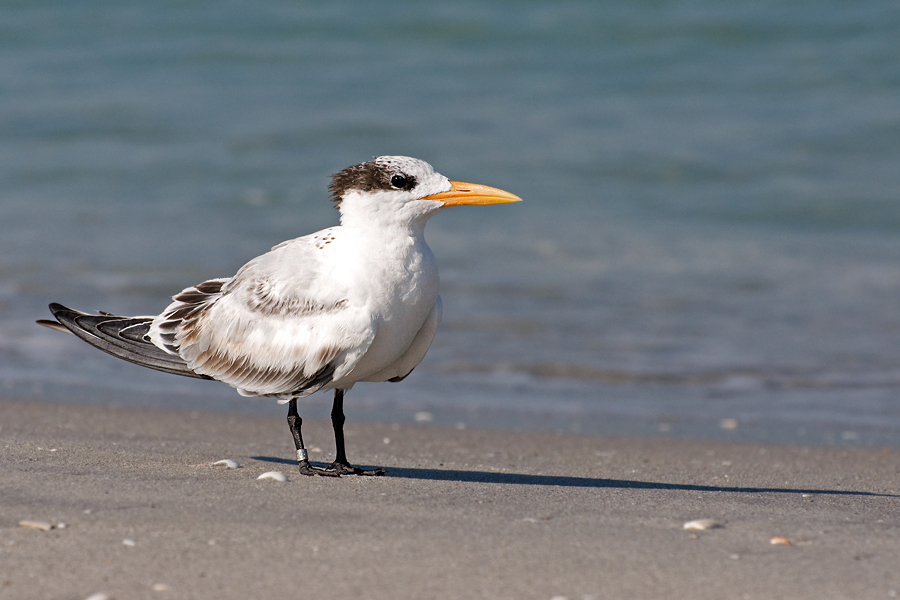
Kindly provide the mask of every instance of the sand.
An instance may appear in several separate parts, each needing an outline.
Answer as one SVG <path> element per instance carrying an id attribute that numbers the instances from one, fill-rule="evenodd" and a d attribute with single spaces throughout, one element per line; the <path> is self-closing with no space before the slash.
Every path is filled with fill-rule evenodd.
<path id="1" fill-rule="evenodd" d="M 683 598 L 892 598 L 900 594 L 900 452 L 894 450 L 832 449 L 466 430 L 429 426 L 356 423 L 348 410 L 347 441 L 351 462 L 388 468 L 387 477 L 307 478 L 296 473 L 289 433 L 282 418 L 0 401 L 0 599 L 83 599 L 98 593 L 114 599 L 349 599 L 496 598 L 552 600 Z M 329 462 L 333 448 L 329 423 L 305 421 L 304 432 L 314 462 Z M 701 531 L 684 530 L 684 522 L 708 518 L 721 526 Z M 256 479 L 272 469 L 286 473 L 288 482 Z M 18 526 L 23 519 L 52 524 L 50 531 Z M 209 466 L 222 458 L 238 461 L 240 469 Z M 773 536 L 791 543 L 771 544 Z"/>

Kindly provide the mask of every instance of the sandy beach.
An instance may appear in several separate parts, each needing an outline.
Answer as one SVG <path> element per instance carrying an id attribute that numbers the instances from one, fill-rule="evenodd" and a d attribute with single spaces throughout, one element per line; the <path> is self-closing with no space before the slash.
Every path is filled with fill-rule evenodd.
<path id="1" fill-rule="evenodd" d="M 387 467 L 387 477 L 306 478 L 296 474 L 288 431 L 282 418 L 0 401 L 0 438 L 3 450 L 0 501 L 0 599 L 84 599 L 98 592 L 114 599 L 435 598 L 585 599 L 620 598 L 892 598 L 900 594 L 900 453 L 896 450 L 850 450 L 463 430 L 422 425 L 361 424 L 348 413 L 348 453 L 353 463 Z M 329 423 L 305 420 L 304 431 L 314 462 L 330 462 L 333 447 Z M 710 518 L 717 526 L 704 530 L 684 530 L 684 522 Z M 287 475 L 288 481 L 257 480 L 258 475 L 275 469 Z M 239 462 L 239 469 L 210 466 L 222 458 Z M 21 521 L 44 522 L 50 530 L 20 526 Z"/>

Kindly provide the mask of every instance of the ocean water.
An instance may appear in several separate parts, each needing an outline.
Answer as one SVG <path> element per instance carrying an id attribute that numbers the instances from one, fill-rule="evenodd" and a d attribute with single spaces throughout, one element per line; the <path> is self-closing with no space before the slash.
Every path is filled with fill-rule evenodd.
<path id="1" fill-rule="evenodd" d="M 0 393 L 7 398 L 280 413 L 273 401 L 241 398 L 226 385 L 174 377 L 121 362 L 69 337 L 34 325 L 50 301 L 123 314 L 156 314 L 182 287 L 228 274 L 278 242 L 337 223 L 325 190 L 331 173 L 381 154 L 407 154 L 427 160 L 448 177 L 505 188 L 525 198 L 522 204 L 446 211 L 430 221 L 426 234 L 441 266 L 444 324 L 426 360 L 401 384 L 359 384 L 346 397 L 351 420 L 426 421 L 464 426 L 838 445 L 900 446 L 900 4 L 893 1 L 552 1 L 414 3 L 89 0 L 0 4 Z M 322 392 L 302 402 L 303 415 L 326 416 L 331 399 Z"/>

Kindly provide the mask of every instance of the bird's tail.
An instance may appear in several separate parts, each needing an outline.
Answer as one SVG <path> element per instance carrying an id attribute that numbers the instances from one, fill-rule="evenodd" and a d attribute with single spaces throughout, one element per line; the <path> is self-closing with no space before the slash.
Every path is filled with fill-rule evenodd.
<path id="1" fill-rule="evenodd" d="M 210 377 L 193 372 L 182 358 L 176 354 L 171 354 L 154 345 L 150 340 L 148 334 L 153 317 L 124 317 L 103 313 L 92 315 L 71 309 L 53 302 L 49 307 L 56 321 L 38 320 L 38 324 L 60 331 L 70 332 L 96 347 L 112 355 L 139 365 L 174 374 L 210 380 Z"/>

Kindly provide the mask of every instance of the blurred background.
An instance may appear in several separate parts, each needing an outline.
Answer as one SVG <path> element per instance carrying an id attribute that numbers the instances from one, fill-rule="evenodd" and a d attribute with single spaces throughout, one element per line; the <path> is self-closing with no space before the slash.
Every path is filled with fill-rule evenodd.
<path id="1" fill-rule="evenodd" d="M 347 398 L 347 418 L 501 428 L 865 446 L 900 445 L 900 4 L 893 0 L 772 0 L 371 2 L 59 0 L 0 3 L 0 394 L 9 398 L 283 414 L 274 401 L 242 398 L 223 384 L 184 379 L 135 367 L 36 324 L 50 301 L 121 314 L 157 314 L 182 287 L 234 273 L 244 262 L 280 242 L 338 223 L 326 191 L 330 174 L 379 154 L 422 157 L 450 178 L 502 187 L 526 199 L 519 205 L 449 210 L 431 220 L 426 235 L 441 264 L 444 323 L 425 362 L 402 384 L 359 384 Z M 331 398 L 321 393 L 304 401 L 303 416 L 327 416 Z"/>

